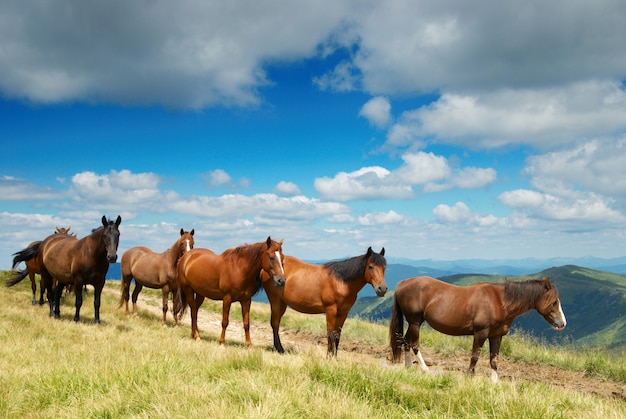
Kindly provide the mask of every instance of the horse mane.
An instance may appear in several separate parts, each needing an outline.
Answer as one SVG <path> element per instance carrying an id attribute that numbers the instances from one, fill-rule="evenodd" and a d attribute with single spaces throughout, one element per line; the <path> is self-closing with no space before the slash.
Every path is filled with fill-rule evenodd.
<path id="1" fill-rule="evenodd" d="M 261 243 L 249 244 L 245 244 L 234 248 L 230 248 L 224 251 L 221 255 L 225 258 L 240 258 L 247 259 L 253 263 L 260 263 L 261 253 L 260 249 L 266 242 L 259 242 Z M 260 290 L 262 286 L 261 276 L 262 268 L 255 276 L 255 287 L 252 296 L 256 295 Z"/>
<path id="2" fill-rule="evenodd" d="M 368 254 L 354 257 L 339 261 L 334 261 L 328 262 L 323 265 L 328 271 L 338 278 L 347 283 L 362 278 L 365 269 L 365 265 L 367 262 L 367 255 Z M 372 252 L 370 256 L 372 262 L 383 267 L 386 266 L 386 261 L 384 257 L 378 253 Z"/>
<path id="3" fill-rule="evenodd" d="M 545 281 L 541 279 L 536 280 L 520 281 L 521 282 L 509 281 L 504 282 L 505 298 L 505 304 L 508 306 L 522 307 L 526 309 L 535 308 L 535 302 L 545 293 Z"/>

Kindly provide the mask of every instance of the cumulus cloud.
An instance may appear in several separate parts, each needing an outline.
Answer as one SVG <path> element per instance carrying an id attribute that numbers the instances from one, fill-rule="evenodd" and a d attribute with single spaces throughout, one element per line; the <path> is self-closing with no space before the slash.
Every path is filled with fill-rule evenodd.
<path id="1" fill-rule="evenodd" d="M 10 176 L 4 176 L 0 178 L 0 200 L 8 201 L 33 200 L 46 200 L 61 199 L 67 196 L 66 192 L 59 191 L 54 189 L 33 184 L 24 179 L 20 179 Z"/>
<path id="2" fill-rule="evenodd" d="M 127 170 L 117 171 L 113 170 L 108 174 L 101 175 L 90 171 L 78 173 L 73 176 L 71 189 L 75 199 L 96 207 L 115 208 L 122 206 L 133 207 L 137 209 L 154 209 L 158 210 L 164 207 L 158 202 L 164 197 L 159 189 L 160 177 L 152 173 L 145 173 L 135 174 Z"/>
<path id="3" fill-rule="evenodd" d="M 316 179 L 314 184 L 317 191 L 325 198 L 339 201 L 385 199 L 409 199 L 415 196 L 413 187 L 418 187 L 425 193 L 434 192 L 454 188 L 479 188 L 494 182 L 496 178 L 496 171 L 491 168 L 478 168 L 474 167 L 452 168 L 445 157 L 421 151 L 402 155 L 403 164 L 393 171 L 380 167 L 365 167 L 351 173 L 341 172 L 337 174 L 333 178 L 325 177 Z"/>
<path id="4" fill-rule="evenodd" d="M 453 206 L 451 207 L 445 204 L 438 205 L 433 209 L 433 213 L 439 223 L 448 224 L 468 224 L 481 227 L 487 227 L 502 223 L 496 216 L 489 214 L 483 215 L 472 212 L 466 204 L 462 202 L 458 202 Z"/>
<path id="5" fill-rule="evenodd" d="M 294 183 L 293 182 L 281 181 L 276 185 L 275 189 L 279 194 L 284 195 L 290 196 L 291 195 L 297 195 L 301 194 L 301 192 L 298 186 Z"/>
<path id="6" fill-rule="evenodd" d="M 334 178 L 324 177 L 315 179 L 314 184 L 315 188 L 322 197 L 340 201 L 382 199 L 384 198 L 393 199 L 405 199 L 413 196 L 413 192 L 410 186 L 405 183 L 400 183 L 395 180 L 390 171 L 382 167 L 374 166 L 372 167 L 365 167 L 353 172 L 339 172 Z"/>
<path id="7" fill-rule="evenodd" d="M 577 82 L 566 86 L 528 89 L 501 89 L 473 94 L 444 93 L 433 103 L 404 113 L 396 124 L 388 131 L 387 145 L 391 147 L 404 147 L 423 144 L 425 138 L 435 138 L 446 143 L 472 147 L 496 148 L 511 144 L 528 144 L 539 149 L 548 149 L 567 144 L 574 139 L 584 139 L 593 136 L 607 136 L 622 132 L 626 126 L 626 90 L 620 81 L 597 81 Z"/>
<path id="8" fill-rule="evenodd" d="M 371 124 L 380 128 L 383 128 L 388 125 L 391 120 L 391 105 L 388 99 L 384 97 L 379 96 L 369 100 L 369 101 L 364 104 L 359 112 L 359 116 L 365 117 Z"/>
<path id="9" fill-rule="evenodd" d="M 217 169 L 208 173 L 207 176 L 208 179 L 207 182 L 210 187 L 226 186 L 230 187 L 234 186 L 231 176 L 225 171 L 221 169 Z"/>

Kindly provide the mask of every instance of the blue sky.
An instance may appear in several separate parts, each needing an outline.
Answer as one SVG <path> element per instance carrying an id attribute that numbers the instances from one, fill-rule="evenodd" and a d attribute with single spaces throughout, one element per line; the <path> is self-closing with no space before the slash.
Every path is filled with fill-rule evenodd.
<path id="1" fill-rule="evenodd" d="M 122 216 L 120 252 L 140 244 L 162 252 L 176 240 L 180 228 L 196 230 L 196 245 L 220 252 L 229 247 L 264 240 L 268 235 L 284 241 L 284 252 L 308 260 L 336 259 L 364 253 L 368 246 L 385 247 L 387 257 L 451 260 L 465 258 L 497 259 L 595 256 L 624 257 L 626 223 L 626 4 L 608 1 L 587 2 L 415 1 L 221 2 L 216 1 L 146 2 L 39 2 L 4 1 L 0 5 L 0 226 L 0 269 L 10 268 L 11 254 L 51 233 L 56 226 L 71 227 L 81 238 L 99 225 L 101 216 Z"/>

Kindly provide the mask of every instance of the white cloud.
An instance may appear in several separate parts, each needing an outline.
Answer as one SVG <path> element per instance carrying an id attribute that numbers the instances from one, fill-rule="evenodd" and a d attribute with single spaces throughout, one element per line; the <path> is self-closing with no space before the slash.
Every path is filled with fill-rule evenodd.
<path id="1" fill-rule="evenodd" d="M 453 170 L 445 157 L 421 151 L 402 155 L 403 165 L 393 171 L 380 167 L 365 167 L 351 173 L 341 172 L 337 174 L 333 178 L 325 177 L 315 179 L 315 189 L 325 198 L 340 201 L 386 199 L 409 199 L 414 197 L 413 186 L 421 186 L 422 192 L 429 193 L 454 188 L 478 188 L 492 183 L 496 177 L 496 171 L 491 168 L 484 168 L 467 167 Z"/>
<path id="2" fill-rule="evenodd" d="M 369 101 L 364 104 L 359 112 L 359 116 L 365 117 L 371 124 L 381 128 L 383 128 L 388 125 L 391 120 L 391 106 L 389 100 L 384 97 L 379 96 L 369 100 Z"/>
<path id="3" fill-rule="evenodd" d="M 299 188 L 295 183 L 291 182 L 284 181 L 280 181 L 276 186 L 275 189 L 279 194 L 284 195 L 290 196 L 291 195 L 297 195 L 301 194 L 301 192 Z"/>
<path id="4" fill-rule="evenodd" d="M 0 201 L 40 200 L 47 200 L 62 199 L 68 195 L 64 192 L 58 191 L 48 187 L 44 187 L 33 184 L 24 179 L 20 179 L 9 176 L 4 176 L 0 178 Z"/>
<path id="5" fill-rule="evenodd" d="M 381 167 L 376 166 L 372 167 L 365 167 L 353 172 L 340 172 L 333 178 L 324 177 L 315 179 L 314 183 L 315 188 L 322 197 L 341 201 L 377 199 L 404 199 L 412 197 L 413 193 L 411 187 L 406 184 L 396 182 L 390 171 Z"/>
<path id="6" fill-rule="evenodd" d="M 221 169 L 215 169 L 207 174 L 208 180 L 208 185 L 211 187 L 226 186 L 233 187 L 234 185 L 231 176 L 225 171 Z"/>
<path id="7" fill-rule="evenodd" d="M 402 223 L 406 218 L 402 215 L 392 210 L 387 212 L 377 213 L 369 213 L 363 216 L 359 216 L 357 220 L 360 225 L 365 226 L 379 225 L 398 224 Z"/>
<path id="8" fill-rule="evenodd" d="M 445 93 L 432 104 L 404 113 L 396 125 L 390 128 L 386 143 L 390 147 L 403 147 L 422 144 L 426 138 L 436 138 L 441 142 L 471 147 L 495 148 L 511 144 L 528 144 L 539 149 L 547 149 L 571 143 L 573 139 L 584 139 L 593 136 L 607 136 L 622 132 L 626 127 L 626 91 L 620 82 L 590 81 L 575 83 L 567 86 L 529 89 L 502 89 L 468 95 L 453 93 Z"/>

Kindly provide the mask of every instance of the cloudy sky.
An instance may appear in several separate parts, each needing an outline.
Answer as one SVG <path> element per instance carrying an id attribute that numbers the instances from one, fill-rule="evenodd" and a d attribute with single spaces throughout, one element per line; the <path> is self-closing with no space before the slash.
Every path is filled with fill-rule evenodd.
<path id="1" fill-rule="evenodd" d="M 362 255 L 369 246 L 386 248 L 388 258 L 483 259 L 597 256 L 606 258 L 626 255 L 626 3 L 619 1 L 399 1 L 205 1 L 96 2 L 79 0 L 30 2 L 3 0 L 0 5 L 0 269 L 10 268 L 11 254 L 60 227 L 70 226 L 81 238 L 100 224 L 101 216 L 122 216 L 120 252 L 140 244 L 162 252 L 176 240 L 180 228 L 196 230 L 196 246 L 216 250 L 272 238 L 284 239 L 284 252 L 310 261 Z"/>

